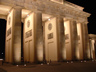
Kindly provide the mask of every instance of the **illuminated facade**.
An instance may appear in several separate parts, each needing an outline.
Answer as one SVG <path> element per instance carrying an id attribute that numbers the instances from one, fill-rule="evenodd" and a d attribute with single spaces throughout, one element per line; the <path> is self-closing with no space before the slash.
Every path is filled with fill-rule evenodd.
<path id="1" fill-rule="evenodd" d="M 89 41 L 90 53 L 90 58 L 93 60 L 95 60 L 96 54 L 96 35 L 92 34 L 89 34 Z"/>
<path id="2" fill-rule="evenodd" d="M 90 14 L 83 11 L 84 8 L 69 2 L 61 0 L 20 0 L 1 0 L 0 3 L 0 18 L 6 19 L 7 20 L 6 35 L 6 41 L 5 56 L 5 60 L 6 62 L 15 63 L 20 63 L 21 61 L 21 22 L 25 23 L 24 24 L 23 31 L 23 53 L 24 61 L 27 62 L 34 62 L 46 60 L 47 61 L 54 61 L 73 60 L 77 60 L 90 59 L 90 55 L 89 53 L 90 49 L 89 47 L 88 32 L 87 25 L 88 21 L 87 19 L 90 15 Z"/>

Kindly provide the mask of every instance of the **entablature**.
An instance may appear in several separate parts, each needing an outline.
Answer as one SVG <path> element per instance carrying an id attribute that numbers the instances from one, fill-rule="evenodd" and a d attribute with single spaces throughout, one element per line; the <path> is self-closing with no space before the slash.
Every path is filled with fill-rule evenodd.
<path id="1" fill-rule="evenodd" d="M 13 7 L 18 6 L 19 6 L 23 8 L 28 9 L 33 11 L 37 11 L 38 10 L 42 12 L 43 13 L 45 13 L 50 14 L 56 16 L 54 15 L 59 15 L 65 17 L 66 16 L 70 17 L 74 19 L 86 20 L 91 14 L 88 13 L 83 11 L 84 8 L 69 2 L 65 1 L 64 0 L 64 4 L 61 4 L 53 2 L 49 0 L 44 1 L 46 0 L 1 0 L 0 4 L 3 4 L 8 5 Z"/>

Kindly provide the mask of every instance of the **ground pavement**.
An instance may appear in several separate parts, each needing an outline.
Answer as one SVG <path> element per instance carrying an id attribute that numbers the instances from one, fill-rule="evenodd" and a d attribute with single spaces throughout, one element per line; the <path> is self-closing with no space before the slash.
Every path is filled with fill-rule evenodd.
<path id="1" fill-rule="evenodd" d="M 74 62 L 73 61 L 69 62 L 61 62 L 46 64 L 29 64 L 19 65 L 15 65 L 4 63 L 3 66 L 0 66 L 0 72 L 96 72 L 96 61 L 82 61 L 76 62 L 78 61 Z"/>

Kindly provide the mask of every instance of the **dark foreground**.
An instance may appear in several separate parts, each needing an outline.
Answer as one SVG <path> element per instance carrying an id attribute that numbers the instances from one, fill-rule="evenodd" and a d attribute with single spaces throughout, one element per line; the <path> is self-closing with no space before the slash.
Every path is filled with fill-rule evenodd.
<path id="1" fill-rule="evenodd" d="M 38 65 L 26 64 L 25 66 L 23 65 L 13 65 L 5 63 L 4 62 L 3 66 L 0 66 L 0 72 L 96 72 L 96 61 L 86 61 L 88 62 L 84 61 L 86 62 L 82 61 L 84 62 L 67 62 L 69 63 L 65 62 L 52 63 L 48 65 L 49 64 L 36 64 Z"/>

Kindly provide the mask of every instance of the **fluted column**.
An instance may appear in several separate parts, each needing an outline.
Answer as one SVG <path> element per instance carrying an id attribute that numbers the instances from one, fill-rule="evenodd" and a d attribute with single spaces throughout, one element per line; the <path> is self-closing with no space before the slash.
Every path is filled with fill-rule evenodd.
<path id="1" fill-rule="evenodd" d="M 81 44 L 79 51 L 80 52 L 79 55 L 79 60 L 83 60 L 84 58 L 84 53 L 83 55 L 84 50 L 84 46 L 83 35 L 83 25 L 84 24 L 80 23 L 80 32 L 81 30 L 80 35 L 80 41 L 79 39 L 80 43 L 80 46 Z"/>
<path id="2" fill-rule="evenodd" d="M 43 27 L 43 61 L 46 61 L 45 56 L 45 22 L 42 23 Z"/>
<path id="3" fill-rule="evenodd" d="M 43 61 L 43 32 L 42 19 L 42 13 L 38 11 L 36 12 L 34 12 L 34 40 L 35 54 L 35 59 L 36 63 L 38 61 Z"/>
<path id="4" fill-rule="evenodd" d="M 13 33 L 12 38 L 13 38 L 12 41 L 13 45 L 12 43 L 13 47 L 12 45 L 13 51 L 13 60 L 15 64 L 22 62 L 21 61 L 21 8 L 17 7 L 15 7 L 13 13 L 13 28 L 11 29 L 13 29 L 12 33 L 13 31 L 12 35 Z"/>
<path id="5" fill-rule="evenodd" d="M 84 50 L 83 48 L 84 52 L 83 55 L 84 53 L 84 59 L 88 59 L 89 55 L 88 53 L 89 51 L 89 42 L 88 33 L 88 29 L 87 24 L 83 23 L 83 34 L 84 46 Z"/>
<path id="6" fill-rule="evenodd" d="M 62 51 L 64 47 L 64 21 L 62 17 L 56 17 L 57 29 L 57 38 L 58 50 L 58 61 L 61 61 L 63 59 L 62 54 L 63 54 Z"/>
<path id="7" fill-rule="evenodd" d="M 92 50 L 91 48 L 92 55 L 92 59 L 96 60 L 95 59 L 95 40 L 93 40 L 95 39 L 91 40 L 92 44 Z"/>
<path id="8" fill-rule="evenodd" d="M 76 59 L 76 55 L 75 51 L 76 53 L 77 41 L 77 25 L 76 21 L 70 20 L 70 32 L 71 44 L 72 56 L 72 60 L 75 60 Z"/>

